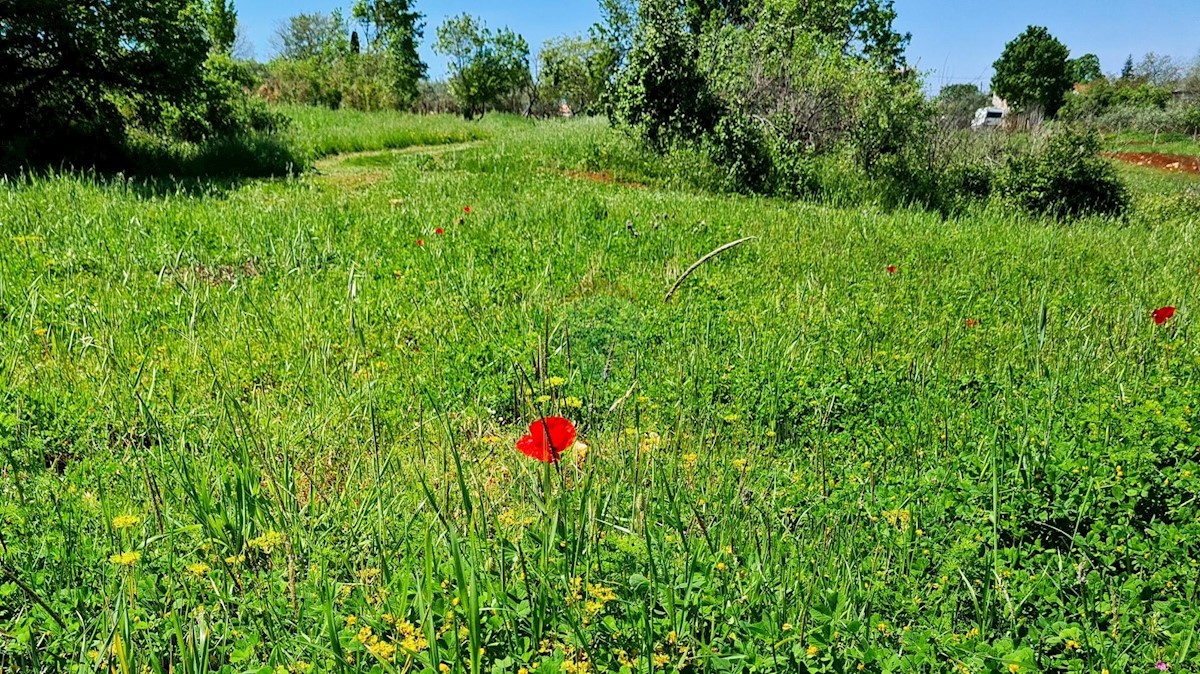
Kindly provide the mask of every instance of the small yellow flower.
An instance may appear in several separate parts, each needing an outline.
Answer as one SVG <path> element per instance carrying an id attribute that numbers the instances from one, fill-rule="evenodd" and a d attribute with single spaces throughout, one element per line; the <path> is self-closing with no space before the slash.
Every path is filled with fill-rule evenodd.
<path id="1" fill-rule="evenodd" d="M 196 562 L 198 563 L 189 564 L 186 568 L 188 572 L 197 577 L 204 577 L 211 569 L 208 564 L 201 562 Z"/>
<path id="2" fill-rule="evenodd" d="M 660 653 L 653 656 L 652 660 L 654 665 L 655 669 L 661 669 L 665 667 L 670 661 L 670 657 L 665 654 Z"/>
<path id="3" fill-rule="evenodd" d="M 1077 640 L 1070 639 L 1065 642 L 1064 647 L 1067 650 L 1077 650 L 1082 646 Z"/>
<path id="4" fill-rule="evenodd" d="M 141 523 L 141 518 L 135 515 L 122 515 L 113 519 L 112 523 L 112 527 L 119 530 L 131 528 L 136 526 Z"/>
<path id="5" fill-rule="evenodd" d="M 141 552 L 131 551 L 111 555 L 108 560 L 114 564 L 120 566 L 131 566 L 137 563 L 141 557 Z"/>
<path id="6" fill-rule="evenodd" d="M 548 379 L 548 384 L 552 387 L 557 387 L 561 386 L 567 382 L 563 377 L 553 376 Z"/>
<path id="7" fill-rule="evenodd" d="M 438 668 L 440 673 L 444 674 L 448 673 L 451 669 L 450 665 L 444 662 L 439 664 Z"/>
<path id="8" fill-rule="evenodd" d="M 568 396 L 564 401 L 564 405 L 569 408 L 573 408 L 576 409 L 581 408 L 583 404 L 582 400 L 574 396 Z"/>
<path id="9" fill-rule="evenodd" d="M 285 542 L 281 533 L 271 530 L 264 534 L 247 542 L 247 545 L 252 548 L 256 548 L 269 555 L 274 549 L 281 546 Z"/>
<path id="10" fill-rule="evenodd" d="M 806 652 L 808 657 L 813 658 L 811 657 L 816 657 L 819 653 L 819 648 L 814 645 L 809 645 Z"/>
<path id="11" fill-rule="evenodd" d="M 782 630 L 786 632 L 791 630 L 794 626 L 790 623 L 785 622 L 782 626 Z"/>
<path id="12" fill-rule="evenodd" d="M 723 571 L 726 570 L 727 566 L 724 562 L 718 562 L 716 565 L 716 569 L 719 571 Z"/>
<path id="13" fill-rule="evenodd" d="M 345 618 L 345 622 L 347 626 L 355 626 L 358 620 L 356 616 L 352 614 Z"/>
<path id="14" fill-rule="evenodd" d="M 551 398 L 547 395 L 539 395 L 534 401 L 539 404 L 544 404 L 549 402 Z"/>
<path id="15" fill-rule="evenodd" d="M 1008 667 L 1009 671 L 1014 674 L 1020 670 L 1020 665 L 1017 663 L 1011 663 Z"/>

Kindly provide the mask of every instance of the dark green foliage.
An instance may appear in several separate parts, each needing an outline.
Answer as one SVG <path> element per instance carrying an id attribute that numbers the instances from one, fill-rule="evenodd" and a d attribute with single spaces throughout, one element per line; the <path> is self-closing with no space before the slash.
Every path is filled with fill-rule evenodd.
<path id="1" fill-rule="evenodd" d="M 247 66 L 222 53 L 215 53 L 204 63 L 202 80 L 186 98 L 163 106 L 159 118 L 160 124 L 156 127 L 147 120 L 144 127 L 165 132 L 168 136 L 190 142 L 200 142 L 220 136 L 235 135 L 247 131 L 274 132 L 287 122 L 283 116 L 270 111 L 263 100 L 246 96 L 243 92 L 254 84 L 254 79 Z"/>
<path id="2" fill-rule="evenodd" d="M 697 37 L 685 29 L 683 18 L 676 3 L 671 0 L 642 0 L 639 9 L 639 26 L 636 40 L 617 82 L 611 113 L 616 123 L 626 126 L 653 148 L 661 150 L 676 142 L 696 140 L 714 128 L 720 116 L 719 107 L 698 64 Z"/>
<path id="3" fill-rule="evenodd" d="M 451 75 L 450 88 L 464 116 L 470 120 L 500 105 L 503 99 L 517 94 L 531 83 L 528 46 L 523 37 L 506 28 L 493 32 L 476 18 L 466 13 L 449 19 L 437 29 L 437 39 L 433 50 L 449 57 Z"/>
<path id="4" fill-rule="evenodd" d="M 203 63 L 210 49 L 201 14 L 190 0 L 147 0 L 140 2 L 83 2 L 79 0 L 30 0 L 4 3 L 3 48 L 0 53 L 0 162 L 9 167 L 27 161 L 64 161 L 74 164 L 104 165 L 117 160 L 124 135 L 123 110 L 143 119 L 157 120 L 167 106 L 185 101 L 204 78 Z"/>
<path id="5" fill-rule="evenodd" d="M 1062 129 L 1054 132 L 1041 144 L 1029 150 L 1011 154 L 999 176 L 999 191 L 1006 200 L 1027 212 L 1065 218 L 1089 215 L 1122 216 L 1130 204 L 1128 192 L 1109 161 L 1100 156 L 1100 140 L 1095 130 Z"/>
<path id="6" fill-rule="evenodd" d="M 1050 34 L 1044 26 L 1029 26 L 1023 33 L 1006 45 L 1001 56 L 993 65 L 995 72 L 992 82 L 992 90 L 1011 104 L 1026 108 L 1034 106 L 1040 107 L 1047 117 L 1053 117 L 1063 104 L 1064 96 L 1074 83 L 1072 70 L 1068 61 L 1069 51 L 1065 45 Z"/>
<path id="7" fill-rule="evenodd" d="M 610 117 L 657 152 L 694 143 L 716 166 L 726 190 L 790 194 L 811 194 L 815 176 L 824 172 L 804 165 L 831 152 L 853 157 L 858 169 L 871 173 L 877 163 L 902 151 L 909 142 L 928 133 L 931 110 L 924 104 L 916 82 L 903 68 L 903 48 L 908 38 L 892 29 L 895 13 L 890 2 L 832 0 L 799 4 L 766 3 L 752 0 L 678 3 L 668 0 L 644 0 L 640 3 L 634 44 L 619 75 L 608 106 Z M 910 162 L 888 160 L 893 167 L 906 167 Z"/>
<path id="8" fill-rule="evenodd" d="M 724 190 L 738 192 L 759 193 L 768 191 L 774 177 L 771 157 L 768 144 L 759 127 L 749 120 L 731 115 L 726 115 L 721 118 L 706 137 L 705 143 L 712 161 L 725 172 Z"/>
<path id="9" fill-rule="evenodd" d="M 1088 53 L 1069 62 L 1070 72 L 1075 83 L 1089 83 L 1103 77 L 1099 58 L 1094 54 Z"/>

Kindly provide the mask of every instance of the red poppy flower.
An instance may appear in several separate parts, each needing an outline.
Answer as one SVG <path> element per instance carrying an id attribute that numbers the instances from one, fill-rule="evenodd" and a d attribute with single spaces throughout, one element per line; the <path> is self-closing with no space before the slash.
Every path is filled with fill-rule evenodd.
<path id="1" fill-rule="evenodd" d="M 1153 310 L 1152 315 L 1155 324 L 1161 325 L 1174 316 L 1175 312 L 1175 307 L 1171 306 L 1166 306 Z"/>
<path id="2" fill-rule="evenodd" d="M 439 227 L 435 229 L 435 233 L 439 235 L 444 234 L 444 229 L 440 227 Z"/>
<path id="3" fill-rule="evenodd" d="M 976 319 L 966 319 L 965 323 L 967 327 L 974 327 L 979 325 L 980 321 Z"/>
<path id="4" fill-rule="evenodd" d="M 470 213 L 471 211 L 471 207 L 469 206 L 465 206 L 464 209 L 464 213 Z"/>
<path id="5" fill-rule="evenodd" d="M 424 243 L 423 239 L 419 239 L 421 238 L 417 239 L 416 243 L 418 246 L 422 246 L 425 244 Z"/>
<path id="6" fill-rule="evenodd" d="M 557 462 L 562 452 L 574 444 L 576 437 L 576 429 L 570 421 L 561 417 L 547 417 L 530 423 L 530 434 L 524 436 L 517 441 L 516 448 L 524 454 L 539 461 L 546 462 Z"/>
<path id="7" fill-rule="evenodd" d="M 890 274 L 895 274 L 897 271 L 897 267 L 893 265 L 890 265 L 886 267 L 886 271 Z"/>

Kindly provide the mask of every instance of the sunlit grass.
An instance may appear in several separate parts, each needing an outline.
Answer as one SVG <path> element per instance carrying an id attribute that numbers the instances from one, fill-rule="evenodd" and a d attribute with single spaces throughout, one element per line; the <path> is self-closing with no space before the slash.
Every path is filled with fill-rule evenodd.
<path id="1" fill-rule="evenodd" d="M 303 178 L 171 191 L 62 175 L 0 185 L 0 665 L 20 671 L 284 671 L 551 672 L 1146 671 L 1162 660 L 1181 672 L 1195 664 L 1197 517 L 1197 349 L 1189 318 L 1200 284 L 1199 220 L 1180 206 L 1118 222 L 1047 223 L 984 207 L 958 219 L 864 205 L 851 209 L 680 191 L 596 120 L 539 124 L 515 119 L 461 120 L 291 109 L 313 155 L 409 147 L 411 151 L 330 162 Z M 585 444 L 551 466 L 517 453 L 513 444 L 542 413 L 571 417 Z M 705 263 L 664 303 L 677 275 L 712 248 L 747 235 L 760 237 Z M 1157 327 L 1150 311 L 1170 304 L 1179 312 Z"/>

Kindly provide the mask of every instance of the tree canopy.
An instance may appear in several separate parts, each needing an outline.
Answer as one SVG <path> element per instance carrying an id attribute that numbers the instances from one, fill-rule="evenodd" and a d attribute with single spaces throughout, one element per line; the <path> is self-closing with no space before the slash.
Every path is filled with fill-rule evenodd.
<path id="1" fill-rule="evenodd" d="M 992 82 L 992 89 L 996 94 L 1019 107 L 1039 106 L 1048 117 L 1053 117 L 1064 103 L 1064 96 L 1074 83 L 1068 48 L 1041 26 L 1029 26 L 1024 32 L 1006 45 L 1000 57 L 993 65 L 995 73 Z"/>
<path id="2" fill-rule="evenodd" d="M 210 46 L 203 14 L 192 0 L 143 0 L 139 2 L 64 0 L 6 0 L 0 3 L 0 30 L 4 43 L 0 60 L 0 152 L 11 158 L 37 155 L 98 158 L 119 144 L 124 124 L 116 102 L 123 101 L 138 118 L 154 123 L 168 104 L 186 101 L 201 84 Z"/>
<path id="3" fill-rule="evenodd" d="M 496 105 L 503 97 L 528 84 L 531 79 L 529 68 L 529 48 L 524 38 L 505 27 L 494 32 L 475 17 L 465 13 L 449 19 L 438 28 L 434 51 L 449 57 L 451 92 L 459 103 L 463 116 L 470 118 L 480 115 Z"/>

